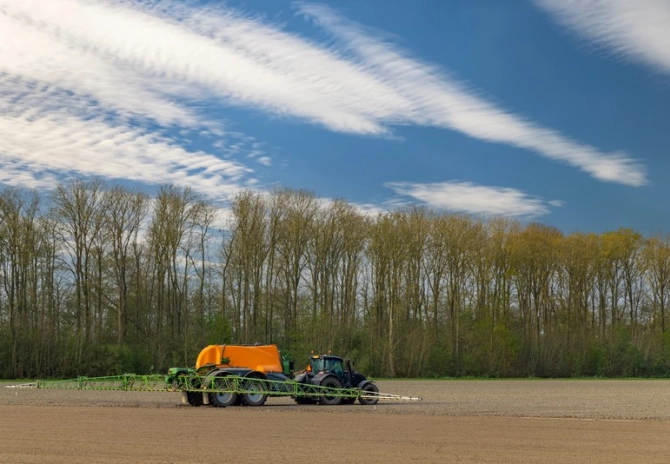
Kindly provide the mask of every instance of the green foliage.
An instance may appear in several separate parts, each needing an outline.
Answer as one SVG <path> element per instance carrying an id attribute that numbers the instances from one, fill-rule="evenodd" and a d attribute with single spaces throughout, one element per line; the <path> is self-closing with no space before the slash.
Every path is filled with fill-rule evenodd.
<path id="1" fill-rule="evenodd" d="M 619 326 L 613 333 L 609 346 L 610 348 L 608 369 L 605 374 L 610 377 L 632 377 L 639 376 L 647 372 L 643 356 L 638 347 L 634 346 L 631 338 L 630 329 L 624 326 Z"/>
<path id="2" fill-rule="evenodd" d="M 511 377 L 516 375 L 519 371 L 519 357 L 522 345 L 522 341 L 520 337 L 507 327 L 501 324 L 496 324 L 493 329 L 492 340 L 490 351 L 490 375 L 497 377 Z"/>
<path id="3" fill-rule="evenodd" d="M 233 338 L 231 325 L 228 319 L 220 312 L 216 312 L 207 319 L 204 329 L 206 333 L 206 341 L 207 345 L 214 344 L 227 344 L 232 343 Z"/>
<path id="4" fill-rule="evenodd" d="M 13 373 L 11 367 L 11 339 L 10 335 L 7 330 L 0 330 L 0 379 L 6 379 L 11 377 Z"/>
<path id="5" fill-rule="evenodd" d="M 653 337 L 655 342 L 654 348 L 658 350 L 659 354 L 658 358 L 653 358 L 649 360 L 649 375 L 653 377 L 662 378 L 666 378 L 670 377 L 670 332 L 663 333 L 658 333 Z"/>
<path id="6" fill-rule="evenodd" d="M 455 372 L 455 364 L 451 356 L 449 349 L 436 343 L 431 346 L 428 353 L 428 358 L 425 370 L 423 376 L 430 378 L 437 378 L 454 376 Z"/>
<path id="7" fill-rule="evenodd" d="M 608 352 L 606 347 L 591 341 L 584 356 L 579 356 L 575 357 L 574 370 L 574 376 L 600 377 L 604 377 L 607 375 L 608 367 Z"/>
<path id="8" fill-rule="evenodd" d="M 126 345 L 121 345 L 108 344 L 90 347 L 83 361 L 84 365 L 88 366 L 86 373 L 87 376 L 109 376 L 118 375 L 126 373 L 150 373 L 151 369 L 148 353 L 137 347 L 133 347 Z"/>

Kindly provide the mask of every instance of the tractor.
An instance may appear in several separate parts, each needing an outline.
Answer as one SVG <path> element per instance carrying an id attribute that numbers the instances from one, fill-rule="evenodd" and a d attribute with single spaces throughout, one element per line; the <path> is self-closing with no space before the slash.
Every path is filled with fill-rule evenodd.
<path id="1" fill-rule="evenodd" d="M 363 392 L 371 394 L 369 396 L 362 395 L 357 398 L 362 405 L 374 405 L 379 401 L 375 396 L 379 391 L 376 385 L 362 374 L 353 370 L 351 361 L 337 356 L 329 355 L 319 355 L 311 354 L 310 363 L 304 371 L 295 377 L 295 381 L 305 385 L 304 390 L 308 391 L 310 385 L 337 389 L 359 389 Z M 318 403 L 328 405 L 353 404 L 356 398 L 350 395 L 338 395 L 334 393 L 332 395 L 324 394 L 317 398 L 306 396 L 293 396 L 297 404 L 314 404 Z"/>

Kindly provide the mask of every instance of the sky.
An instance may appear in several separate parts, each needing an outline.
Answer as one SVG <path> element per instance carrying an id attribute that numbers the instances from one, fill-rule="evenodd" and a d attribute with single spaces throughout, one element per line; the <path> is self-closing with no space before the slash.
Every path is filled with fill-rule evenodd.
<path id="1" fill-rule="evenodd" d="M 670 0 L 343 0 L 327 2 L 270 0 L 193 1 L 173 0 L 0 0 L 0 187 L 35 189 L 48 195 L 58 183 L 78 179 L 98 179 L 154 193 L 164 183 L 190 187 L 221 208 L 239 190 L 267 191 L 277 186 L 309 190 L 321 199 L 343 199 L 372 214 L 415 205 L 485 218 L 501 216 L 554 226 L 566 233 L 608 231 L 628 226 L 645 234 L 670 233 L 670 164 L 668 157 L 670 110 Z"/>

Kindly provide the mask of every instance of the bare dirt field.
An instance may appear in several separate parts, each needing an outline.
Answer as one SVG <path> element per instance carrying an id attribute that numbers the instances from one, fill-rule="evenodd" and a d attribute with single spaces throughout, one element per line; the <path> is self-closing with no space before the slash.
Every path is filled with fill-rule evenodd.
<path id="1" fill-rule="evenodd" d="M 0 382 L 0 462 L 15 463 L 203 463 L 218 462 L 252 463 L 265 462 L 369 463 L 522 462 L 661 463 L 670 461 L 670 380 L 510 380 L 384 381 L 377 382 L 382 392 L 424 397 L 422 402 L 381 402 L 376 406 L 297 406 L 289 398 L 270 398 L 264 407 L 196 408 L 181 404 L 179 393 L 162 393 L 8 389 Z"/>

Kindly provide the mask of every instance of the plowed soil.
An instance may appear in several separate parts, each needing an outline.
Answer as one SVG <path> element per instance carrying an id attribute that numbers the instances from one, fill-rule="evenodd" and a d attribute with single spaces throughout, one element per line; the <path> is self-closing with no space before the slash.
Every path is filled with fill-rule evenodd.
<path id="1" fill-rule="evenodd" d="M 0 383 L 0 463 L 203 463 L 216 462 L 255 463 L 264 462 L 367 463 L 524 462 L 663 463 L 670 461 L 670 380 L 533 380 L 453 381 L 378 381 L 381 392 L 424 397 L 421 402 L 384 401 L 375 406 L 298 406 L 287 398 L 270 398 L 264 407 L 197 408 L 182 404 L 178 393 L 108 392 L 23 389 L 7 389 Z"/>

